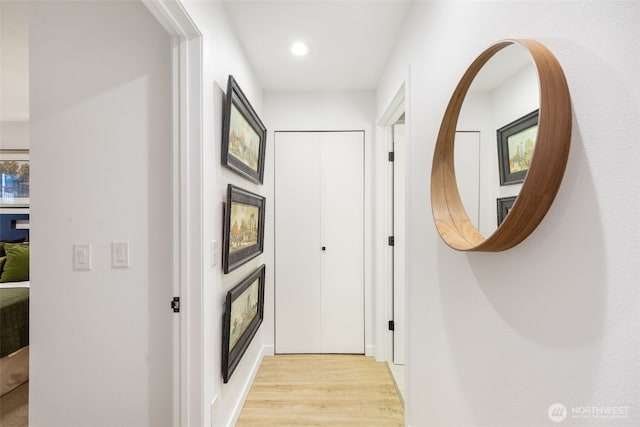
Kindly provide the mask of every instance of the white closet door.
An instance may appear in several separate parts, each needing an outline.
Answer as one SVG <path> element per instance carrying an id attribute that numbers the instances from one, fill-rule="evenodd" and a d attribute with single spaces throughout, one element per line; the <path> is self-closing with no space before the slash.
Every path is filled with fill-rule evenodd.
<path id="1" fill-rule="evenodd" d="M 480 206 L 479 201 L 480 183 L 480 133 L 473 131 L 456 132 L 454 148 L 454 166 L 459 193 L 467 214 L 472 223 L 479 229 Z"/>
<path id="2" fill-rule="evenodd" d="M 318 133 L 300 133 L 276 132 L 275 139 L 275 250 L 276 257 L 275 278 L 276 306 L 275 310 L 276 342 L 276 352 L 281 353 L 321 353 L 321 318 L 320 307 L 321 293 L 320 192 L 320 139 Z"/>
<path id="3" fill-rule="evenodd" d="M 362 132 L 275 132 L 275 188 L 276 326 L 276 353 L 364 353 L 364 291 L 363 268 L 364 263 L 363 220 L 363 159 L 364 137 Z"/>
<path id="4" fill-rule="evenodd" d="M 326 250 L 322 252 L 321 274 L 322 278 L 321 315 L 321 340 L 323 353 L 364 353 L 364 267 L 363 251 L 364 243 L 363 210 L 364 160 L 363 153 L 364 137 L 362 132 L 328 132 L 321 135 L 321 241 Z"/>

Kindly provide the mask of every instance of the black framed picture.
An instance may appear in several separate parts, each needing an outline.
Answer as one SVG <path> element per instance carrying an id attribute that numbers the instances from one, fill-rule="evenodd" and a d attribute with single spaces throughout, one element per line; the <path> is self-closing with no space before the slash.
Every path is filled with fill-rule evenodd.
<path id="1" fill-rule="evenodd" d="M 228 80 L 223 122 L 222 149 L 222 164 L 239 174 L 256 183 L 263 184 L 266 135 L 266 129 L 232 75 L 229 75 Z"/>
<path id="2" fill-rule="evenodd" d="M 509 185 L 523 182 L 527 172 L 531 163 L 537 136 L 539 109 L 532 112 L 497 130 L 500 185 Z"/>
<path id="3" fill-rule="evenodd" d="M 264 240 L 265 198 L 259 195 L 229 184 L 227 190 L 227 199 L 224 218 L 224 228 L 223 233 L 224 239 L 223 262 L 224 274 L 232 271 L 263 252 Z"/>
<path id="4" fill-rule="evenodd" d="M 228 292 L 226 296 L 224 318 L 223 317 L 222 368 L 223 380 L 226 384 L 246 351 L 250 343 L 257 332 L 263 320 L 264 308 L 265 265 L 264 264 Z"/>
<path id="5" fill-rule="evenodd" d="M 517 197 L 518 196 L 510 196 L 512 197 L 497 198 L 497 226 L 499 227 L 509 212 L 513 205 Z"/>

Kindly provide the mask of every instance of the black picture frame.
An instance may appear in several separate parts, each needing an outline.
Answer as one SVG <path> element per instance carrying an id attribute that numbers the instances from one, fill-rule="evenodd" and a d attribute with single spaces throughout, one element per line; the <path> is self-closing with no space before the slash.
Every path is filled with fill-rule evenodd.
<path id="1" fill-rule="evenodd" d="M 223 235 L 224 239 L 223 262 L 224 274 L 229 273 L 262 253 L 264 247 L 265 197 L 248 191 L 228 183 L 227 194 L 227 201 L 225 206 Z"/>
<path id="2" fill-rule="evenodd" d="M 513 205 L 517 197 L 518 196 L 510 196 L 512 197 L 497 198 L 497 226 L 499 227 L 509 212 Z"/>
<path id="3" fill-rule="evenodd" d="M 527 173 L 535 145 L 535 136 L 537 133 L 539 110 L 535 110 L 497 130 L 498 153 L 500 185 L 510 185 L 523 182 Z"/>
<path id="4" fill-rule="evenodd" d="M 264 264 L 244 279 L 237 285 L 227 292 L 225 303 L 225 308 L 223 320 L 222 349 L 222 374 L 224 383 L 228 382 L 231 376 L 258 330 L 263 320 L 264 313 L 265 266 Z"/>
<path id="5" fill-rule="evenodd" d="M 266 129 L 245 95 L 232 75 L 229 75 L 228 79 L 222 130 L 222 152 L 221 159 L 223 165 L 253 182 L 263 184 L 266 140 Z"/>

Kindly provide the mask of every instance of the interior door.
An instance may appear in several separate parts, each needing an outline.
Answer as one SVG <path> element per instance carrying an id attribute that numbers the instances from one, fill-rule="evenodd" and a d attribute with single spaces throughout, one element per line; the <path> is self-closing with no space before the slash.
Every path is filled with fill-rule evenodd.
<path id="1" fill-rule="evenodd" d="M 312 133 L 300 133 L 276 132 L 274 140 L 275 150 L 275 331 L 275 344 L 277 353 L 321 353 L 320 310 L 321 290 L 320 177 L 320 152 L 319 135 Z"/>
<path id="2" fill-rule="evenodd" d="M 172 40 L 164 27 L 142 2 L 28 2 L 29 92 L 38 95 L 30 100 L 29 121 L 31 196 L 30 309 L 29 424 L 37 426 L 172 426 L 173 389 L 180 386 L 173 374 L 173 325 L 176 316 L 168 305 L 174 295 L 173 282 L 184 272 L 175 270 L 177 236 L 176 217 L 185 211 L 177 209 L 173 170 L 179 159 L 173 141 L 172 56 Z M 90 244 L 91 271 L 73 270 L 72 249 L 75 243 Z M 112 267 L 111 245 L 113 241 L 129 242 L 129 267 Z"/>
<path id="3" fill-rule="evenodd" d="M 275 323 L 276 333 L 275 344 L 277 353 L 364 353 L 364 132 L 276 132 L 275 141 L 275 246 L 276 284 Z"/>
<path id="4" fill-rule="evenodd" d="M 393 233 L 395 240 L 393 251 L 393 318 L 394 322 L 393 341 L 393 364 L 405 365 L 406 334 L 405 293 L 405 249 L 406 239 L 405 235 L 406 219 L 406 188 L 405 145 L 405 124 L 395 124 L 393 128 L 393 149 L 394 153 L 393 172 Z"/>
<path id="5" fill-rule="evenodd" d="M 364 132 L 328 132 L 320 134 L 321 146 L 321 242 L 323 249 L 321 253 L 321 334 L 321 352 L 326 353 L 364 353 L 364 155 Z"/>

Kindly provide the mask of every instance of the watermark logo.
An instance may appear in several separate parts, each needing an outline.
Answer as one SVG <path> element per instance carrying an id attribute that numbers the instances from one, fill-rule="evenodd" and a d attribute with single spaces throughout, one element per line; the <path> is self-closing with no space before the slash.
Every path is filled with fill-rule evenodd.
<path id="1" fill-rule="evenodd" d="M 563 404 L 559 403 L 554 403 L 549 407 L 548 412 L 548 416 L 551 421 L 558 423 L 563 422 L 566 418 L 568 413 L 567 409 Z"/>
<path id="2" fill-rule="evenodd" d="M 625 406 L 572 406 L 570 411 L 562 403 L 553 403 L 548 410 L 548 416 L 550 420 L 556 423 L 559 423 L 563 421 L 568 417 L 572 419 L 592 420 L 601 419 L 601 420 L 608 419 L 624 419 L 628 418 L 629 407 Z"/>

